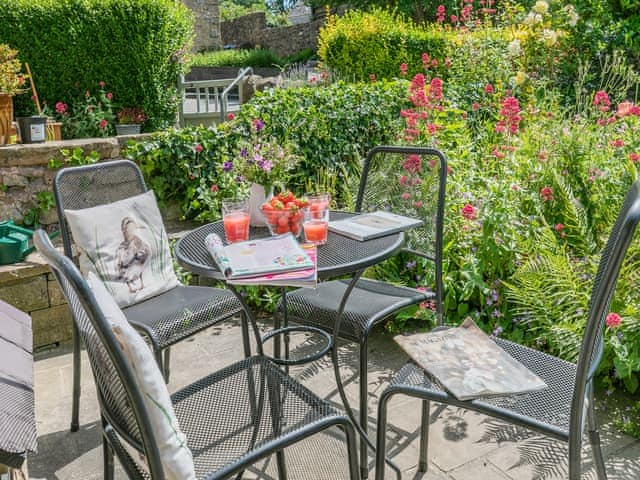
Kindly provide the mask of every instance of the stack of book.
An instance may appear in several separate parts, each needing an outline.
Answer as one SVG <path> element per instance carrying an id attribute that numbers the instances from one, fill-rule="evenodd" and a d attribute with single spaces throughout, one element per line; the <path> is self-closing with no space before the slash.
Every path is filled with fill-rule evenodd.
<path id="1" fill-rule="evenodd" d="M 228 283 L 238 285 L 261 285 L 307 287 L 314 287 L 317 283 L 317 254 L 315 244 L 299 244 L 291 233 L 284 235 L 224 245 L 220 237 L 215 234 L 208 235 L 205 239 L 206 247 L 219 269 L 224 275 Z"/>

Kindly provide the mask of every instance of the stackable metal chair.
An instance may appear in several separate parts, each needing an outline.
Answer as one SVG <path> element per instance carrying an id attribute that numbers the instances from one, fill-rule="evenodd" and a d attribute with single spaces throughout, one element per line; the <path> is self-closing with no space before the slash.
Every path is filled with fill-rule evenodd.
<path id="1" fill-rule="evenodd" d="M 350 478 L 356 480 L 358 474 L 355 432 L 348 418 L 283 372 L 264 356 L 253 356 L 207 376 L 173 394 L 171 398 L 178 421 L 193 455 L 197 478 L 211 480 L 241 476 L 243 470 L 262 459 L 276 453 L 279 478 L 286 479 L 286 468 L 282 451 L 286 447 L 335 426 L 345 434 Z M 74 321 L 87 350 L 98 394 L 102 425 L 105 480 L 113 480 L 113 454 L 117 456 L 129 478 L 161 480 L 165 478 L 160 459 L 158 442 L 153 435 L 146 405 L 132 368 L 87 283 L 71 260 L 55 250 L 43 229 L 34 233 L 34 242 L 52 270 L 74 314 Z M 138 451 L 147 458 L 141 466 L 139 455 L 131 455 Z M 259 332 L 255 323 L 252 330 L 258 339 Z"/>
<path id="2" fill-rule="evenodd" d="M 208 327 L 238 314 L 242 314 L 243 337 L 245 356 L 251 355 L 247 323 L 241 304 L 235 296 L 227 290 L 207 287 L 179 285 L 171 290 L 123 309 L 125 315 L 132 325 L 147 338 L 167 381 L 170 373 L 170 346 Z M 65 209 L 84 209 L 110 203 L 144 193 L 147 189 L 140 170 L 135 164 L 127 160 L 118 160 L 102 163 L 61 169 L 55 177 L 53 185 L 65 254 L 72 259 L 72 236 L 65 217 Z M 76 431 L 79 426 L 80 372 L 80 337 L 74 322 L 73 331 L 73 401 L 71 431 Z"/>
<path id="3" fill-rule="evenodd" d="M 281 301 L 278 310 L 287 320 L 298 324 L 316 326 L 340 338 L 359 343 L 360 349 L 359 375 L 360 379 L 360 425 L 366 433 L 368 420 L 367 409 L 368 392 L 367 388 L 368 338 L 371 330 L 385 319 L 406 307 L 424 302 L 434 302 L 438 319 L 442 318 L 442 235 L 447 167 L 444 155 L 438 150 L 423 147 L 377 146 L 368 153 L 363 166 L 356 204 L 356 212 L 384 210 L 424 220 L 424 226 L 405 232 L 407 243 L 404 251 L 413 254 L 415 260 L 425 259 L 433 264 L 433 288 L 425 291 L 362 278 L 362 271 L 355 274 L 357 282 L 351 291 L 351 280 L 338 280 L 320 283 L 316 289 L 300 289 L 286 294 L 286 303 Z M 361 441 L 361 478 L 368 478 L 367 445 Z M 336 320 L 344 297 L 348 296 L 336 330 Z"/>
<path id="4" fill-rule="evenodd" d="M 635 183 L 628 193 L 602 254 L 592 293 L 588 315 L 577 364 L 570 363 L 544 353 L 502 339 L 496 339 L 496 343 L 508 353 L 544 380 L 548 388 L 535 392 L 506 397 L 482 398 L 466 401 L 457 400 L 419 367 L 412 363 L 407 364 L 394 377 L 391 384 L 382 394 L 379 402 L 377 443 L 376 480 L 384 480 L 384 470 L 387 413 L 389 399 L 398 394 L 413 396 L 423 400 L 420 454 L 420 471 L 427 471 L 427 463 L 429 402 L 433 401 L 477 411 L 513 424 L 525 427 L 568 443 L 569 449 L 568 473 L 571 480 L 581 479 L 581 452 L 583 432 L 586 420 L 597 475 L 600 480 L 607 479 L 600 444 L 600 439 L 593 395 L 593 377 L 603 354 L 604 330 L 605 323 L 621 266 L 640 219 L 640 183 Z"/>

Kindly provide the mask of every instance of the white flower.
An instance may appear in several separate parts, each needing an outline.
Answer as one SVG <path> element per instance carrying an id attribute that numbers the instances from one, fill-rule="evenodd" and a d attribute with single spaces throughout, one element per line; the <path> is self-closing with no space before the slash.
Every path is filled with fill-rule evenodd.
<path id="1" fill-rule="evenodd" d="M 543 21 L 542 17 L 540 14 L 536 14 L 532 12 L 529 12 L 525 18 L 523 22 L 526 25 L 530 26 L 534 25 Z"/>
<path id="2" fill-rule="evenodd" d="M 537 13 L 541 14 L 545 14 L 547 13 L 549 9 L 549 5 L 546 1 L 542 0 L 537 0 L 532 10 Z"/>
<path id="3" fill-rule="evenodd" d="M 526 73 L 521 71 L 518 71 L 516 75 L 512 79 L 512 80 L 515 85 L 519 85 L 523 84 L 526 81 L 528 77 Z"/>
<path id="4" fill-rule="evenodd" d="M 507 49 L 509 54 L 514 57 L 519 56 L 522 52 L 522 50 L 520 42 L 518 39 L 514 39 L 516 40 L 511 41 L 508 46 Z"/>
<path id="5" fill-rule="evenodd" d="M 579 19 L 579 14 L 578 14 L 573 6 L 573 5 L 568 4 L 570 5 L 565 6 L 563 10 L 564 10 L 566 14 L 568 19 L 567 20 L 569 26 L 574 27 L 576 26 L 577 22 Z"/>
<path id="6" fill-rule="evenodd" d="M 542 39 L 545 46 L 550 47 L 556 44 L 556 43 L 558 39 L 558 34 L 557 32 L 553 30 L 545 29 L 542 33 Z"/>

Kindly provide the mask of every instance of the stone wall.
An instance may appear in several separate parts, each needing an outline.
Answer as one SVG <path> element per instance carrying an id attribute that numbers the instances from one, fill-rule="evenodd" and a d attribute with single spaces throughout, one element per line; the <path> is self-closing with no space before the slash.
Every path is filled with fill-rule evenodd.
<path id="1" fill-rule="evenodd" d="M 144 134 L 137 136 L 115 137 L 100 139 L 84 139 L 42 143 L 38 144 L 12 145 L 0 148 L 0 221 L 11 219 L 19 223 L 26 212 L 36 205 L 36 196 L 39 191 L 51 191 L 55 171 L 48 167 L 48 163 L 51 158 L 63 158 L 60 152 L 62 148 L 72 150 L 79 147 L 83 150 L 85 155 L 97 150 L 101 159 L 110 159 L 119 157 L 123 146 L 132 138 L 143 138 L 149 135 Z M 43 224 L 49 224 L 56 221 L 55 211 L 51 211 L 41 219 Z"/>
<path id="2" fill-rule="evenodd" d="M 221 22 L 220 29 L 223 44 L 239 47 L 253 47 L 258 46 L 272 50 L 282 57 L 288 56 L 308 48 L 316 50 L 319 31 L 325 20 L 320 20 L 289 26 L 270 28 L 266 26 L 265 12 L 257 12 L 229 21 Z"/>
<path id="3" fill-rule="evenodd" d="M 217 49 L 222 46 L 220 31 L 220 23 L 219 4 L 218 0 L 183 0 L 183 3 L 194 12 L 195 22 L 195 38 L 193 47 L 195 51 Z"/>

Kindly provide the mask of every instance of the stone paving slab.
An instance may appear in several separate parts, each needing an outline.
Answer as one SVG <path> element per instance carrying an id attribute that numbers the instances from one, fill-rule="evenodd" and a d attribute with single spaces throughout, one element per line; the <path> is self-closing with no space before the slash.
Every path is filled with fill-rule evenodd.
<path id="1" fill-rule="evenodd" d="M 470 411 L 433 404 L 430 417 L 429 470 L 424 474 L 417 471 L 420 415 L 420 400 L 397 396 L 391 402 L 389 411 L 388 452 L 403 472 L 403 479 L 422 480 L 537 480 L 566 478 L 566 449 L 564 445 L 521 430 L 514 430 L 494 420 Z M 71 355 L 68 345 L 40 357 L 35 365 L 36 414 L 39 438 L 38 453 L 29 458 L 30 479 L 89 480 L 102 479 L 102 451 L 97 398 L 87 358 L 83 351 L 82 390 L 79 433 L 68 432 L 71 407 Z M 172 348 L 171 379 L 168 387 L 172 392 L 243 357 L 239 323 L 231 321 L 209 329 Z M 343 445 L 334 433 L 328 433 L 322 438 L 310 439 L 288 450 L 287 461 L 290 479 L 337 480 L 347 478 Z M 407 360 L 388 335 L 377 332 L 370 338 L 369 371 L 369 430 L 373 439 L 375 431 L 376 400 L 387 384 L 393 372 Z M 607 471 L 611 480 L 630 480 L 640 478 L 640 442 L 605 426 L 603 432 Z M 316 393 L 336 404 L 340 404 L 329 359 L 323 359 L 311 364 L 292 368 L 291 373 Z M 358 405 L 357 346 L 346 344 L 339 349 L 348 400 Z M 247 479 L 277 479 L 274 463 L 271 459 L 257 465 L 243 476 Z M 314 348 L 313 339 L 295 337 L 292 348 L 297 353 Z M 498 443 L 486 438 L 497 429 L 509 440 Z M 588 469 L 591 464 L 590 449 L 583 449 L 583 465 Z M 384 478 L 396 478 L 388 467 Z M 121 470 L 116 470 L 116 479 L 126 478 Z M 373 458 L 370 462 L 370 479 L 373 479 Z M 596 478 L 591 469 L 584 478 Z"/>

